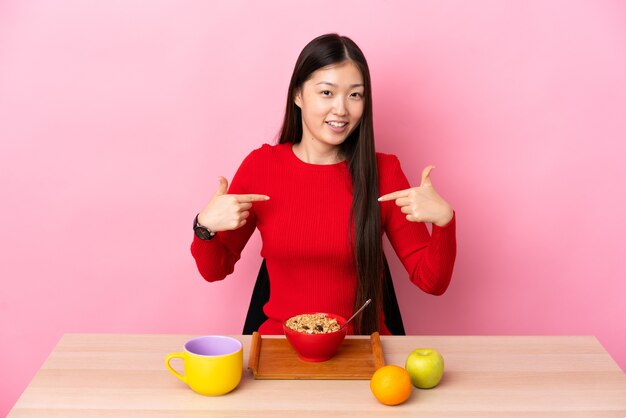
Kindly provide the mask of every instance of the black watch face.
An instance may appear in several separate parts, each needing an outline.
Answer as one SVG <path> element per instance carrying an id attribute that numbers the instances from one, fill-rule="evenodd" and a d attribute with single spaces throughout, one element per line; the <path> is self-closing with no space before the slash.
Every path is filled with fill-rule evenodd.
<path id="1" fill-rule="evenodd" d="M 198 237 L 199 238 L 203 240 L 208 240 L 212 238 L 212 236 L 210 232 L 205 228 L 200 227 L 196 227 L 194 231 L 195 233 Z"/>

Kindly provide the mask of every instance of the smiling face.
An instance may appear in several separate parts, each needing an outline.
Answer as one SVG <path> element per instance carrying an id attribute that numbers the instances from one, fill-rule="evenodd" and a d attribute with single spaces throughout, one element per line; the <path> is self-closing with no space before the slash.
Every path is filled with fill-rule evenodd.
<path id="1" fill-rule="evenodd" d="M 296 93 L 294 100 L 296 105 L 301 109 L 303 134 L 302 143 L 313 145 L 320 150 L 338 148 L 359 124 L 364 110 L 364 82 L 361 73 L 356 65 L 351 61 L 345 61 L 342 63 L 322 68 L 314 72 L 311 76 Z"/>

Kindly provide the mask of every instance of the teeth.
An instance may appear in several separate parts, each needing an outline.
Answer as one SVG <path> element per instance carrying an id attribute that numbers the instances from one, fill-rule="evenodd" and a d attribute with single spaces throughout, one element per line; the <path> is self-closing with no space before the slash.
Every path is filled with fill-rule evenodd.
<path id="1" fill-rule="evenodd" d="M 348 124 L 346 123 L 348 122 L 339 122 L 329 121 L 328 124 L 334 127 L 342 127 Z"/>

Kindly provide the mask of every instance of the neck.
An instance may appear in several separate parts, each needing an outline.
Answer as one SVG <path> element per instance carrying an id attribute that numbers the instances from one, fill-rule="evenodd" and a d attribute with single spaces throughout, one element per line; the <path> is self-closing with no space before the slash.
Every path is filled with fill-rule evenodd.
<path id="1" fill-rule="evenodd" d="M 336 164 L 345 160 L 345 157 L 343 156 L 339 147 L 325 144 L 319 144 L 319 142 L 314 140 L 310 141 L 306 141 L 303 137 L 303 140 L 299 143 L 294 144 L 292 148 L 296 156 L 301 160 L 309 164 L 324 165 Z"/>

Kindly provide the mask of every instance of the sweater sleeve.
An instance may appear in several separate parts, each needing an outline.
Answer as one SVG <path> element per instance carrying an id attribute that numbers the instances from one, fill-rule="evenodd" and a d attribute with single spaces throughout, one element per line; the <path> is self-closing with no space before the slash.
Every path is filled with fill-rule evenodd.
<path id="1" fill-rule="evenodd" d="M 409 274 L 412 282 L 425 292 L 434 295 L 442 295 L 446 290 L 450 282 L 456 256 L 456 213 L 448 224 L 442 227 L 432 224 L 432 236 L 424 223 L 409 222 L 394 201 L 381 202 L 381 213 L 384 229 L 394 250 Z M 411 187 L 396 156 L 387 156 L 385 164 L 379 164 L 379 175 L 381 179 L 380 190 L 381 195 L 395 191 L 407 189 Z"/>
<path id="2" fill-rule="evenodd" d="M 256 218 L 253 207 L 249 210 L 250 214 L 244 226 L 235 230 L 218 232 L 212 240 L 202 240 L 194 235 L 191 247 L 191 252 L 195 260 L 198 269 L 203 278 L 210 282 L 221 280 L 234 271 L 235 264 L 239 259 L 242 251 L 256 227 Z M 228 190 L 228 194 L 241 194 L 252 193 L 255 166 L 253 152 L 244 160 L 233 178 Z"/>

